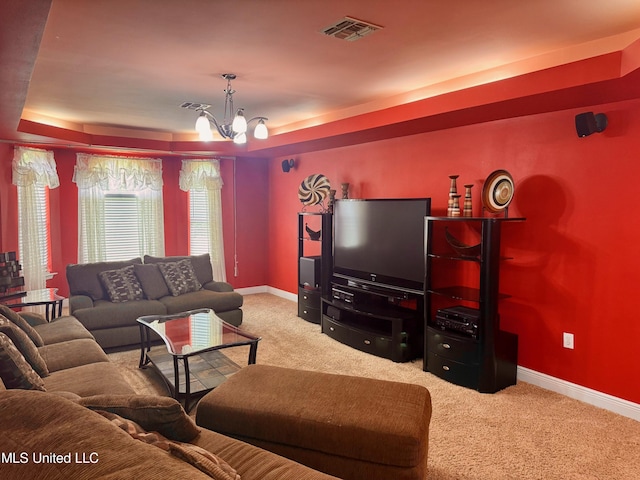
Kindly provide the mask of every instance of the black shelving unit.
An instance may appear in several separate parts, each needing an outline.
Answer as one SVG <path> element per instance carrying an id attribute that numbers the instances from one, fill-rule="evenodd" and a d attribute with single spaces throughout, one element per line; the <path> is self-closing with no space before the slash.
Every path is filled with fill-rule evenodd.
<path id="1" fill-rule="evenodd" d="M 320 324 L 321 320 L 320 302 L 323 295 L 327 295 L 330 290 L 330 283 L 332 275 L 332 213 L 300 212 L 298 216 L 298 316 L 312 323 Z M 314 270 L 313 281 L 305 281 L 301 275 L 301 264 L 307 271 Z M 311 236 L 308 229 L 319 233 L 319 237 Z"/>
<path id="2" fill-rule="evenodd" d="M 501 256 L 501 243 L 502 227 L 507 223 L 523 222 L 524 218 L 474 217 L 429 217 L 425 219 L 426 224 L 425 339 L 425 351 L 423 369 L 453 383 L 487 393 L 493 393 L 516 383 L 518 336 L 500 329 L 499 312 L 499 301 L 506 296 L 499 292 L 500 264 L 508 258 Z M 457 251 L 446 241 L 445 228 L 458 239 L 469 244 L 480 243 L 480 253 L 476 255 Z"/>

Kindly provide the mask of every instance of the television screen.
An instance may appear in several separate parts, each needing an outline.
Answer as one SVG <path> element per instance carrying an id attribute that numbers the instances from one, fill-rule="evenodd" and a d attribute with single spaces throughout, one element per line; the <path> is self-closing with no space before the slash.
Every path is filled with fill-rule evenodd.
<path id="1" fill-rule="evenodd" d="M 422 292 L 424 281 L 424 217 L 430 214 L 430 198 L 419 199 L 380 199 L 358 200 L 337 200 L 334 206 L 334 236 L 333 249 L 334 275 L 352 281 L 389 287 L 396 289 Z"/>

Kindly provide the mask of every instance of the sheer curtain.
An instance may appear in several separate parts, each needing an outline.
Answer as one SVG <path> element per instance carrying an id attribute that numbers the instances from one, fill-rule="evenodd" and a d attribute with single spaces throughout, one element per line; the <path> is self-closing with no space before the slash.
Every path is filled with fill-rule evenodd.
<path id="1" fill-rule="evenodd" d="M 139 158 L 84 154 L 78 154 L 73 179 L 78 188 L 78 263 L 87 263 L 107 260 L 107 233 L 105 229 L 105 196 L 109 194 L 124 193 L 134 193 L 137 198 L 138 239 L 140 248 L 139 256 L 146 254 L 157 256 L 164 256 L 164 221 L 162 187 L 162 164 L 160 159 Z"/>
<path id="2" fill-rule="evenodd" d="M 59 187 L 59 182 L 53 152 L 44 150 L 24 147 L 15 147 L 12 165 L 12 181 L 18 190 L 19 230 L 19 256 L 22 266 L 26 290 L 45 289 L 48 272 L 47 269 L 48 251 L 42 248 L 48 238 L 47 224 L 41 221 L 42 207 L 38 201 L 38 193 L 45 188 L 53 189 Z"/>
<path id="3" fill-rule="evenodd" d="M 205 192 L 206 198 L 205 206 L 209 220 L 208 225 L 208 242 L 214 279 L 220 281 L 226 281 L 226 275 L 224 255 L 221 190 L 223 183 L 220 173 L 220 167 L 218 159 L 203 159 L 191 160 L 187 159 L 182 161 L 179 184 L 181 190 L 186 191 L 196 190 Z"/>

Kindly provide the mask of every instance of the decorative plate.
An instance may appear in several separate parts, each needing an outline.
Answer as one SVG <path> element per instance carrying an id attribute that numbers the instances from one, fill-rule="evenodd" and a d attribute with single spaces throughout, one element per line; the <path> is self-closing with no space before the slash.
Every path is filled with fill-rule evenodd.
<path id="1" fill-rule="evenodd" d="M 484 183 L 482 195 L 482 200 L 484 208 L 493 213 L 498 213 L 507 207 L 513 198 L 514 190 L 514 184 L 512 176 L 505 170 L 496 170 L 489 175 Z"/>
<path id="2" fill-rule="evenodd" d="M 298 196 L 303 205 L 308 206 L 321 204 L 324 199 L 329 195 L 330 189 L 330 184 L 328 178 L 321 174 L 313 174 L 303 180 L 300 185 L 298 192 Z"/>

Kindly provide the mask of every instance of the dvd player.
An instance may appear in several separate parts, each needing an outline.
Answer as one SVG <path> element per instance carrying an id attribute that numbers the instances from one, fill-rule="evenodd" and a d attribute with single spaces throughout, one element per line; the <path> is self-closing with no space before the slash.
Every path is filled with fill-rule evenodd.
<path id="1" fill-rule="evenodd" d="M 435 324 L 443 329 L 448 329 L 467 334 L 477 338 L 478 330 L 478 322 L 480 314 L 479 310 L 459 305 L 457 306 L 451 307 L 438 310 L 435 317 Z"/>

